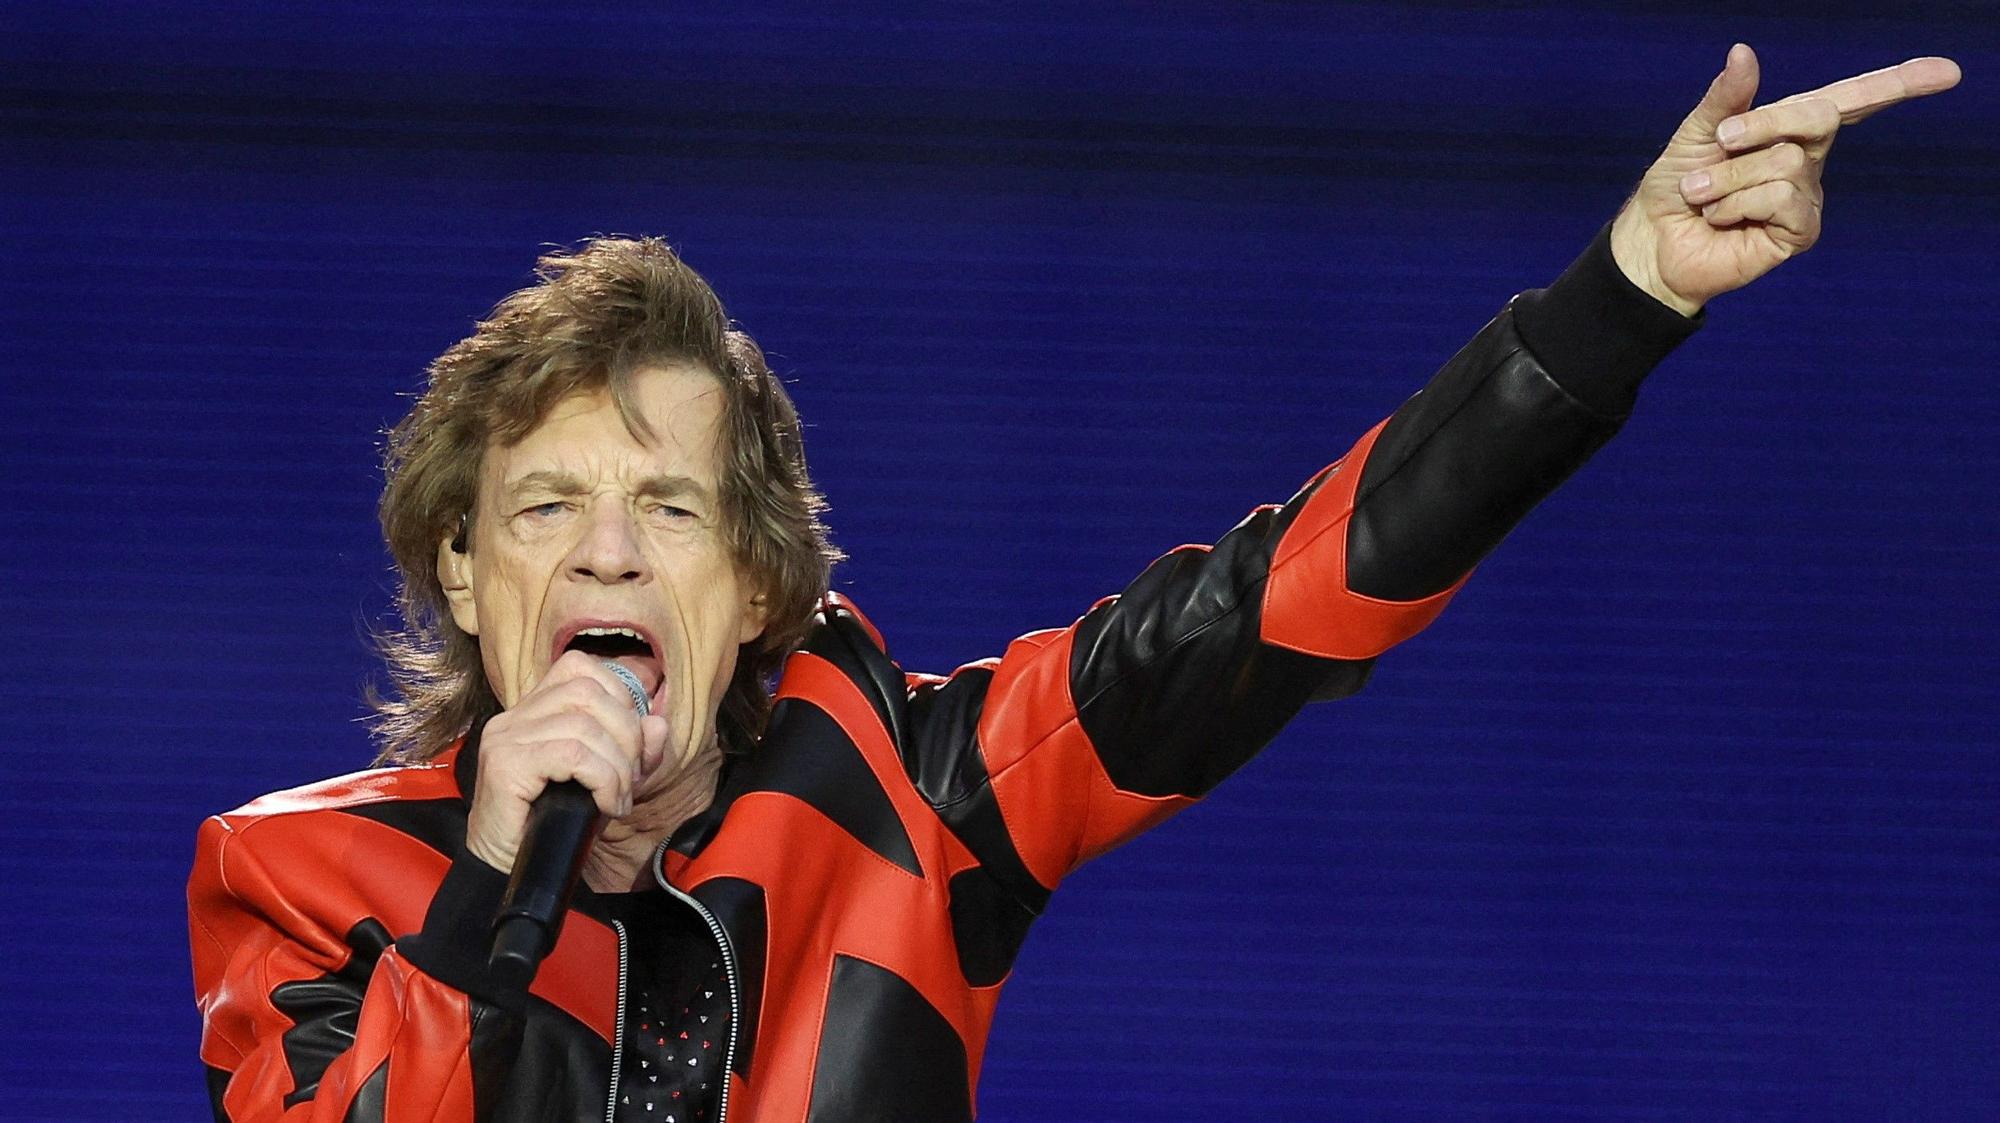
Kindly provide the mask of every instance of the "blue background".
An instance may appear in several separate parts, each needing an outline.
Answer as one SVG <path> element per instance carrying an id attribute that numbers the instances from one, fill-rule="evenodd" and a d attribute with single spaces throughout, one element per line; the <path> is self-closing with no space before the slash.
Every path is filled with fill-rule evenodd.
<path id="1" fill-rule="evenodd" d="M 1688 2 L 1654 14 L 1550 2 L 1417 5 L 771 5 L 136 5 L 84 2 L 8 9 L 0 43 L 4 546 L 4 878 L 14 904 L 0 967 L 0 1116 L 204 1118 L 181 896 L 198 819 L 265 791 L 365 765 L 363 624 L 388 610 L 393 584 L 373 521 L 378 443 L 430 359 L 528 275 L 537 248 L 603 231 L 668 235 L 792 383 L 847 563 L 836 576 L 911 669 L 942 671 L 1074 617 L 1176 543 L 1213 540 L 1255 503 L 1281 499 L 1417 387 L 1515 292 L 1547 282 L 1590 239 L 1741 39 L 1763 57 L 1766 100 L 1923 53 L 1956 57 L 1967 82 L 1844 131 L 1831 158 L 1824 243 L 1710 311 L 1710 325 L 1660 369 L 1626 432 L 1497 552 L 1434 628 L 1386 658 L 1363 696 L 1311 710 L 1211 800 L 1072 878 L 1028 942 L 995 1025 L 980 1095 L 982 1118 L 1993 1118 L 2000 1098 L 2000 767 L 1995 766 L 1996 292 L 2000 20 L 1990 5 Z"/>

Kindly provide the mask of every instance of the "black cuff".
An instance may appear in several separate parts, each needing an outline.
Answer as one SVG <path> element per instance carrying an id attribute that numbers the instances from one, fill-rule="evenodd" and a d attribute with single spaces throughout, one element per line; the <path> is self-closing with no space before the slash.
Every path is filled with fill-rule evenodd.
<path id="1" fill-rule="evenodd" d="M 1556 384 L 1589 407 L 1609 417 L 1621 418 L 1630 412 L 1642 380 L 1669 353 L 1705 323 L 1705 308 L 1689 319 L 1657 300 L 1629 280 L 1617 264 L 1610 249 L 1611 222 L 1607 222 L 1583 253 L 1547 288 L 1524 291 L 1513 303 L 1516 327 L 1528 348 Z"/>
<path id="2" fill-rule="evenodd" d="M 420 932 L 397 939 L 396 947 L 403 958 L 433 978 L 473 996 L 517 1013 L 525 1008 L 526 990 L 503 986 L 488 968 L 491 933 L 509 878 L 469 852 L 461 842 L 450 869 L 433 896 Z"/>

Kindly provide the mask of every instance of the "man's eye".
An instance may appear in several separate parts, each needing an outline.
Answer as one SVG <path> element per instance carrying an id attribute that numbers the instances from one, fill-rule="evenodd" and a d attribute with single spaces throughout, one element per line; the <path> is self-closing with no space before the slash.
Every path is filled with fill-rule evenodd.
<path id="1" fill-rule="evenodd" d="M 559 501 L 553 501 L 534 505 L 522 510 L 521 515 L 542 519 L 552 518 L 563 512 L 567 507 L 566 503 Z"/>
<path id="2" fill-rule="evenodd" d="M 670 521 L 680 521 L 693 519 L 697 517 L 693 511 L 669 504 L 660 503 L 653 505 L 651 509 L 656 516 Z"/>

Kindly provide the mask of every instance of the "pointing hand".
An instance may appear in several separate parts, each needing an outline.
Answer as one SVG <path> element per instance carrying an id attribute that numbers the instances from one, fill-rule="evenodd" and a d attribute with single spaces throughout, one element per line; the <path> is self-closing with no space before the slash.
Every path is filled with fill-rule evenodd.
<path id="1" fill-rule="evenodd" d="M 1947 57 L 1923 57 L 1849 78 L 1752 109 L 1759 81 L 1759 63 L 1749 45 L 1738 43 L 1729 50 L 1726 65 L 1613 221 L 1612 254 L 1628 278 L 1662 302 L 1690 317 L 1712 297 L 1742 287 L 1813 245 L 1819 237 L 1824 197 L 1820 175 L 1837 130 L 1897 103 L 1950 89 L 1960 81 L 1960 67 Z"/>

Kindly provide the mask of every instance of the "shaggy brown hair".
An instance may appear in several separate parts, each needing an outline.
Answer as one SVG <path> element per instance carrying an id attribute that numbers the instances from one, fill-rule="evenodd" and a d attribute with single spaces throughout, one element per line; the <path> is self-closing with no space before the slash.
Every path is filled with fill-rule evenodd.
<path id="1" fill-rule="evenodd" d="M 471 726 L 502 709 L 483 672 L 478 640 L 455 625 L 436 574 L 437 551 L 444 538 L 469 530 L 485 449 L 520 441 L 570 394 L 609 387 L 627 429 L 642 440 L 653 435 L 630 398 L 632 374 L 649 366 L 691 363 L 715 375 L 726 391 L 719 456 L 723 521 L 737 566 L 767 600 L 768 624 L 760 638 L 742 646 L 718 719 L 725 750 L 746 753 L 761 734 L 771 707 L 768 682 L 807 630 L 839 554 L 820 519 L 826 503 L 809 478 L 796 410 L 753 339 L 733 329 L 715 292 L 662 239 L 593 238 L 573 252 L 548 252 L 536 264 L 539 283 L 513 293 L 429 367 L 427 388 L 387 437 L 379 518 L 399 573 L 402 628 L 377 635 L 396 697 L 368 691 L 380 762 L 416 762 L 434 757 Z"/>

